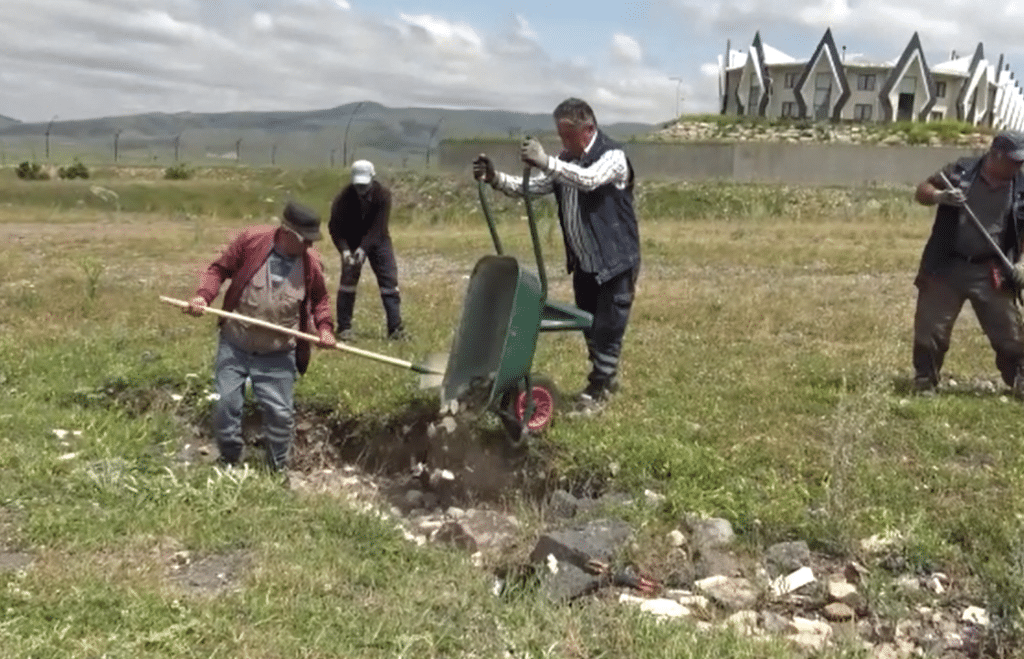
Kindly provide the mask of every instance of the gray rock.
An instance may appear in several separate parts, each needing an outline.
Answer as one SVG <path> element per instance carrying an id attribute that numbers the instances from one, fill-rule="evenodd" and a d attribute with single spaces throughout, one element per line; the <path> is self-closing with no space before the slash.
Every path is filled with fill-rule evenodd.
<path id="1" fill-rule="evenodd" d="M 457 522 L 450 521 L 445 523 L 430 535 L 431 542 L 453 546 L 463 550 L 470 554 L 474 553 L 478 550 L 476 540 Z"/>
<path id="2" fill-rule="evenodd" d="M 578 499 L 570 493 L 563 490 L 557 490 L 549 497 L 547 512 L 550 517 L 558 519 L 569 519 L 575 517 L 580 507 L 580 503 Z"/>
<path id="3" fill-rule="evenodd" d="M 708 519 L 694 519 L 689 521 L 693 546 L 699 549 L 710 549 L 730 544 L 735 539 L 735 534 L 729 521 L 721 518 L 710 518 Z"/>
<path id="4" fill-rule="evenodd" d="M 512 539 L 519 530 L 520 526 L 518 521 L 514 516 L 493 511 L 478 509 L 469 509 L 459 518 L 459 523 L 474 540 L 478 549 L 482 551 L 498 550 Z"/>
<path id="5" fill-rule="evenodd" d="M 758 594 L 754 587 L 749 580 L 742 578 L 734 578 L 722 576 L 713 576 L 695 582 L 695 588 L 717 604 L 728 610 L 736 611 L 753 608 L 758 601 Z"/>
<path id="6" fill-rule="evenodd" d="M 811 556 L 809 546 L 803 541 L 775 543 L 766 550 L 765 561 L 770 576 L 775 577 L 792 572 L 809 564 Z"/>
<path id="7" fill-rule="evenodd" d="M 568 529 L 549 532 L 541 536 L 530 555 L 530 561 L 540 566 L 540 579 L 542 591 L 553 601 L 570 600 L 593 591 L 603 583 L 601 579 L 584 571 L 585 562 L 591 558 L 610 563 L 632 534 L 630 526 L 621 520 L 595 520 L 584 525 Z"/>
<path id="8" fill-rule="evenodd" d="M 694 577 L 699 580 L 708 577 L 718 575 L 729 577 L 739 576 L 741 572 L 740 563 L 733 553 L 711 548 L 698 551 L 693 561 Z"/>

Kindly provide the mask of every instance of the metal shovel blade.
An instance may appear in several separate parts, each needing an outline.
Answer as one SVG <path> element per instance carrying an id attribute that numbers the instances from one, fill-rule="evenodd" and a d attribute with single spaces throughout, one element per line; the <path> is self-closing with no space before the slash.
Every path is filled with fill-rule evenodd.
<path id="1" fill-rule="evenodd" d="M 428 389 L 441 387 L 449 359 L 449 353 L 432 353 L 425 358 L 420 365 L 425 370 L 420 372 L 419 385 L 421 389 Z"/>

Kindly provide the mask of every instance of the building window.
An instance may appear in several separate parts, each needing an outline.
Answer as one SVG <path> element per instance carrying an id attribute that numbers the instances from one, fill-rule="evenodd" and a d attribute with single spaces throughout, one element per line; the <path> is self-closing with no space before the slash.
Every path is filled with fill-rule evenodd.
<path id="1" fill-rule="evenodd" d="M 939 111 L 934 111 L 930 113 L 930 121 L 943 121 L 943 112 Z"/>
<path id="2" fill-rule="evenodd" d="M 784 101 L 782 104 L 781 114 L 782 118 L 797 118 L 797 107 L 796 102 L 792 101 Z"/>
<path id="3" fill-rule="evenodd" d="M 752 82 L 749 91 L 747 108 L 748 110 L 748 115 L 756 115 L 759 110 L 759 106 L 761 91 L 760 87 L 756 82 Z"/>
<path id="4" fill-rule="evenodd" d="M 873 106 L 870 104 L 856 104 L 854 108 L 854 119 L 858 121 L 871 121 Z"/>
<path id="5" fill-rule="evenodd" d="M 828 118 L 831 102 L 831 94 L 832 78 L 830 73 L 818 73 L 815 79 L 814 108 L 814 120 L 823 120 Z"/>
<path id="6" fill-rule="evenodd" d="M 947 83 L 944 81 L 938 81 L 935 83 L 936 87 L 936 98 L 946 98 Z"/>
<path id="7" fill-rule="evenodd" d="M 795 87 L 799 76 L 799 72 L 788 72 L 784 74 L 784 89 L 791 89 Z"/>
<path id="8" fill-rule="evenodd" d="M 874 91 L 876 87 L 876 74 L 860 74 L 857 78 L 857 87 L 858 91 Z"/>

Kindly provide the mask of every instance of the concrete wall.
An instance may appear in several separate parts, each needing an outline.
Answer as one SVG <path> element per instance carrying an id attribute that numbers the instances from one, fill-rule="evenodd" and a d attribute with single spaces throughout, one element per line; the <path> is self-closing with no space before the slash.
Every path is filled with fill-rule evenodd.
<path id="1" fill-rule="evenodd" d="M 945 164 L 962 156 L 979 155 L 984 151 L 951 147 L 882 146 L 816 143 L 811 144 L 744 142 L 740 143 L 628 143 L 625 148 L 640 179 L 705 181 L 710 180 L 729 180 L 743 182 L 765 182 L 810 185 L 915 185 Z M 471 163 L 478 153 L 486 152 L 500 171 L 519 174 L 523 171 L 518 156 L 518 143 L 502 142 L 446 142 L 441 143 L 438 151 L 440 168 L 470 176 Z M 554 152 L 558 146 L 550 139 L 544 139 L 545 147 Z"/>

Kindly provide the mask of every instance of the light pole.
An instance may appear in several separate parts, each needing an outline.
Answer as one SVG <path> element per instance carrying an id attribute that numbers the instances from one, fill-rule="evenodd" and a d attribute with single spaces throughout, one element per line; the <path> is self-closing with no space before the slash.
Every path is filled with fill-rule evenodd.
<path id="1" fill-rule="evenodd" d="M 48 124 L 45 133 L 45 153 L 47 162 L 49 162 L 50 156 L 50 135 L 53 123 L 57 119 L 58 115 L 55 114 Z"/>
<path id="2" fill-rule="evenodd" d="M 675 117 L 678 119 L 680 115 L 680 89 L 682 78 L 680 77 L 671 77 L 669 79 L 677 82 L 675 93 Z"/>
<path id="3" fill-rule="evenodd" d="M 350 126 L 355 115 L 364 103 L 363 100 L 356 105 L 351 114 L 347 123 L 344 136 L 343 151 L 343 166 L 348 166 L 348 138 Z"/>
<path id="4" fill-rule="evenodd" d="M 443 116 L 441 116 L 438 121 L 434 126 L 429 135 L 426 153 L 426 167 L 429 168 L 430 164 L 430 155 L 431 149 L 433 142 L 434 137 L 440 126 L 443 120 Z"/>

